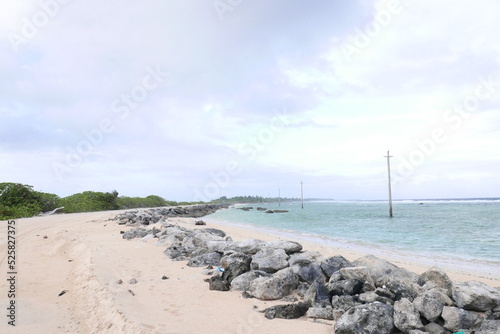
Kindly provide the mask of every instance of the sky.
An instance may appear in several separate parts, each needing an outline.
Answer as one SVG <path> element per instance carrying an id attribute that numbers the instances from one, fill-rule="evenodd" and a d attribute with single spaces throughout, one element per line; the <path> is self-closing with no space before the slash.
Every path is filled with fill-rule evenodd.
<path id="1" fill-rule="evenodd" d="M 310 2 L 299 0 L 207 0 L 161 1 L 1 0 L 0 9 L 0 182 L 14 182 L 32 185 L 36 190 L 65 196 L 84 191 L 117 191 L 124 196 L 158 195 L 170 200 L 191 201 L 242 195 L 300 197 L 301 181 L 305 198 L 362 199 L 386 199 L 388 195 L 388 153 L 389 149 L 393 199 L 500 197 L 500 31 L 498 27 L 499 1 L 361 0 L 321 0 Z"/>

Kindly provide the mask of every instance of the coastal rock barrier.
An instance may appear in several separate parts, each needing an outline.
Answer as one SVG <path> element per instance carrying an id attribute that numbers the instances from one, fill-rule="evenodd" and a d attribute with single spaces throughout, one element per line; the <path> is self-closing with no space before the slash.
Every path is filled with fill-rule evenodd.
<path id="1" fill-rule="evenodd" d="M 118 223 L 135 227 L 123 234 L 123 239 L 142 238 L 157 238 L 157 245 L 165 247 L 164 254 L 174 261 L 188 261 L 187 266 L 205 267 L 209 289 L 221 291 L 240 291 L 245 298 L 256 298 L 262 300 L 282 300 L 284 304 L 271 307 L 262 311 L 267 319 L 279 318 L 292 319 L 303 317 L 335 321 L 333 328 L 335 334 L 392 334 L 399 333 L 418 334 L 429 333 L 500 334 L 500 290 L 477 281 L 453 282 L 441 268 L 433 267 L 419 275 L 372 255 L 364 256 L 352 262 L 339 255 L 326 258 L 317 252 L 304 250 L 298 242 L 284 240 L 270 241 L 251 239 L 235 241 L 222 230 L 206 227 L 190 229 L 169 223 L 161 218 L 189 214 L 181 209 L 176 211 L 131 212 L 117 216 Z M 159 226 L 147 229 L 143 226 L 157 221 Z M 207 209 L 190 209 L 196 213 Z"/>

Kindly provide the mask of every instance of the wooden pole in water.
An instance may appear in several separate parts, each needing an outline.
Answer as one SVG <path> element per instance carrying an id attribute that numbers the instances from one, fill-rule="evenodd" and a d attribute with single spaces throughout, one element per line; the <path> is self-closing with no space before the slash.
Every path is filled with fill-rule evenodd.
<path id="1" fill-rule="evenodd" d="M 281 198 L 280 197 L 280 188 L 278 192 L 279 194 L 278 193 L 279 197 L 278 195 L 278 202 L 280 207 Z"/>
<path id="2" fill-rule="evenodd" d="M 388 149 L 387 154 L 387 156 L 383 156 L 387 158 L 388 176 L 388 183 L 389 201 L 389 215 L 392 219 L 393 215 L 392 202 L 391 180 L 390 163 L 390 159 L 392 156 L 391 157 Z"/>
<path id="3" fill-rule="evenodd" d="M 301 180 L 301 204 L 302 202 L 301 208 L 303 209 L 304 204 L 303 195 L 303 183 Z"/>

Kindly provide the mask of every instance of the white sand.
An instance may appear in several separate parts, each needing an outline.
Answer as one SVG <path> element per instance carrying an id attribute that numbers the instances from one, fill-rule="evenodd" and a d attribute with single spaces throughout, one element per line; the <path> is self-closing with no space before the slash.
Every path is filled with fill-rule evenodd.
<path id="1" fill-rule="evenodd" d="M 0 304 L 4 310 L 0 323 L 0 333 L 216 333 L 220 334 L 233 333 L 332 333 L 332 325 L 301 319 L 295 320 L 267 319 L 253 308 L 262 309 L 281 302 L 265 302 L 254 299 L 243 299 L 240 292 L 226 292 L 210 291 L 200 268 L 188 268 L 185 262 L 173 262 L 162 253 L 165 247 L 156 247 L 156 239 L 145 242 L 136 239 L 129 241 L 123 240 L 120 231 L 131 229 L 108 220 L 119 212 L 108 212 L 59 215 L 16 220 L 17 271 L 16 304 L 16 328 L 7 324 L 8 287 L 5 279 L 0 280 Z M 278 239 L 276 236 L 248 229 L 216 224 L 210 221 L 208 227 L 222 228 L 236 241 L 251 237 L 266 240 Z M 299 240 L 307 250 L 318 250 L 326 256 L 341 255 L 352 261 L 363 255 L 347 249 L 337 249 L 318 244 L 310 244 Z M 447 271 L 453 280 L 478 280 L 494 286 L 500 286 L 500 279 L 462 270 L 458 272 Z M 0 230 L 0 266 L 3 277 L 7 276 L 7 226 L 3 221 Z M 425 271 L 428 267 L 398 260 L 390 261 L 418 273 Z M 170 222 L 194 228 L 194 219 L 170 219 Z M 137 279 L 137 284 L 129 284 L 131 278 Z M 68 290 L 64 295 L 57 297 L 62 290 Z M 164 275 L 169 276 L 168 280 L 161 280 Z"/>

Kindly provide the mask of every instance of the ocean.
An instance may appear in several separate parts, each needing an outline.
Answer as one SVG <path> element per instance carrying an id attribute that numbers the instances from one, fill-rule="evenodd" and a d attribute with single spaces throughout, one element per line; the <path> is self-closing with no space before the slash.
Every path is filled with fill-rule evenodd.
<path id="1" fill-rule="evenodd" d="M 386 254 L 392 257 L 400 257 L 424 264 L 435 265 L 443 267 L 458 266 L 463 269 L 500 277 L 500 198 L 492 199 L 409 200 L 393 201 L 394 217 L 390 218 L 387 201 L 305 201 L 303 210 L 300 203 L 264 203 L 245 205 L 239 205 L 217 212 L 206 217 L 218 222 L 262 230 L 272 233 L 339 247 L 345 247 L 376 255 Z M 256 210 L 257 206 L 272 210 L 289 210 L 287 213 L 266 213 Z M 240 206 L 253 206 L 252 210 L 247 211 L 239 210 Z"/>

